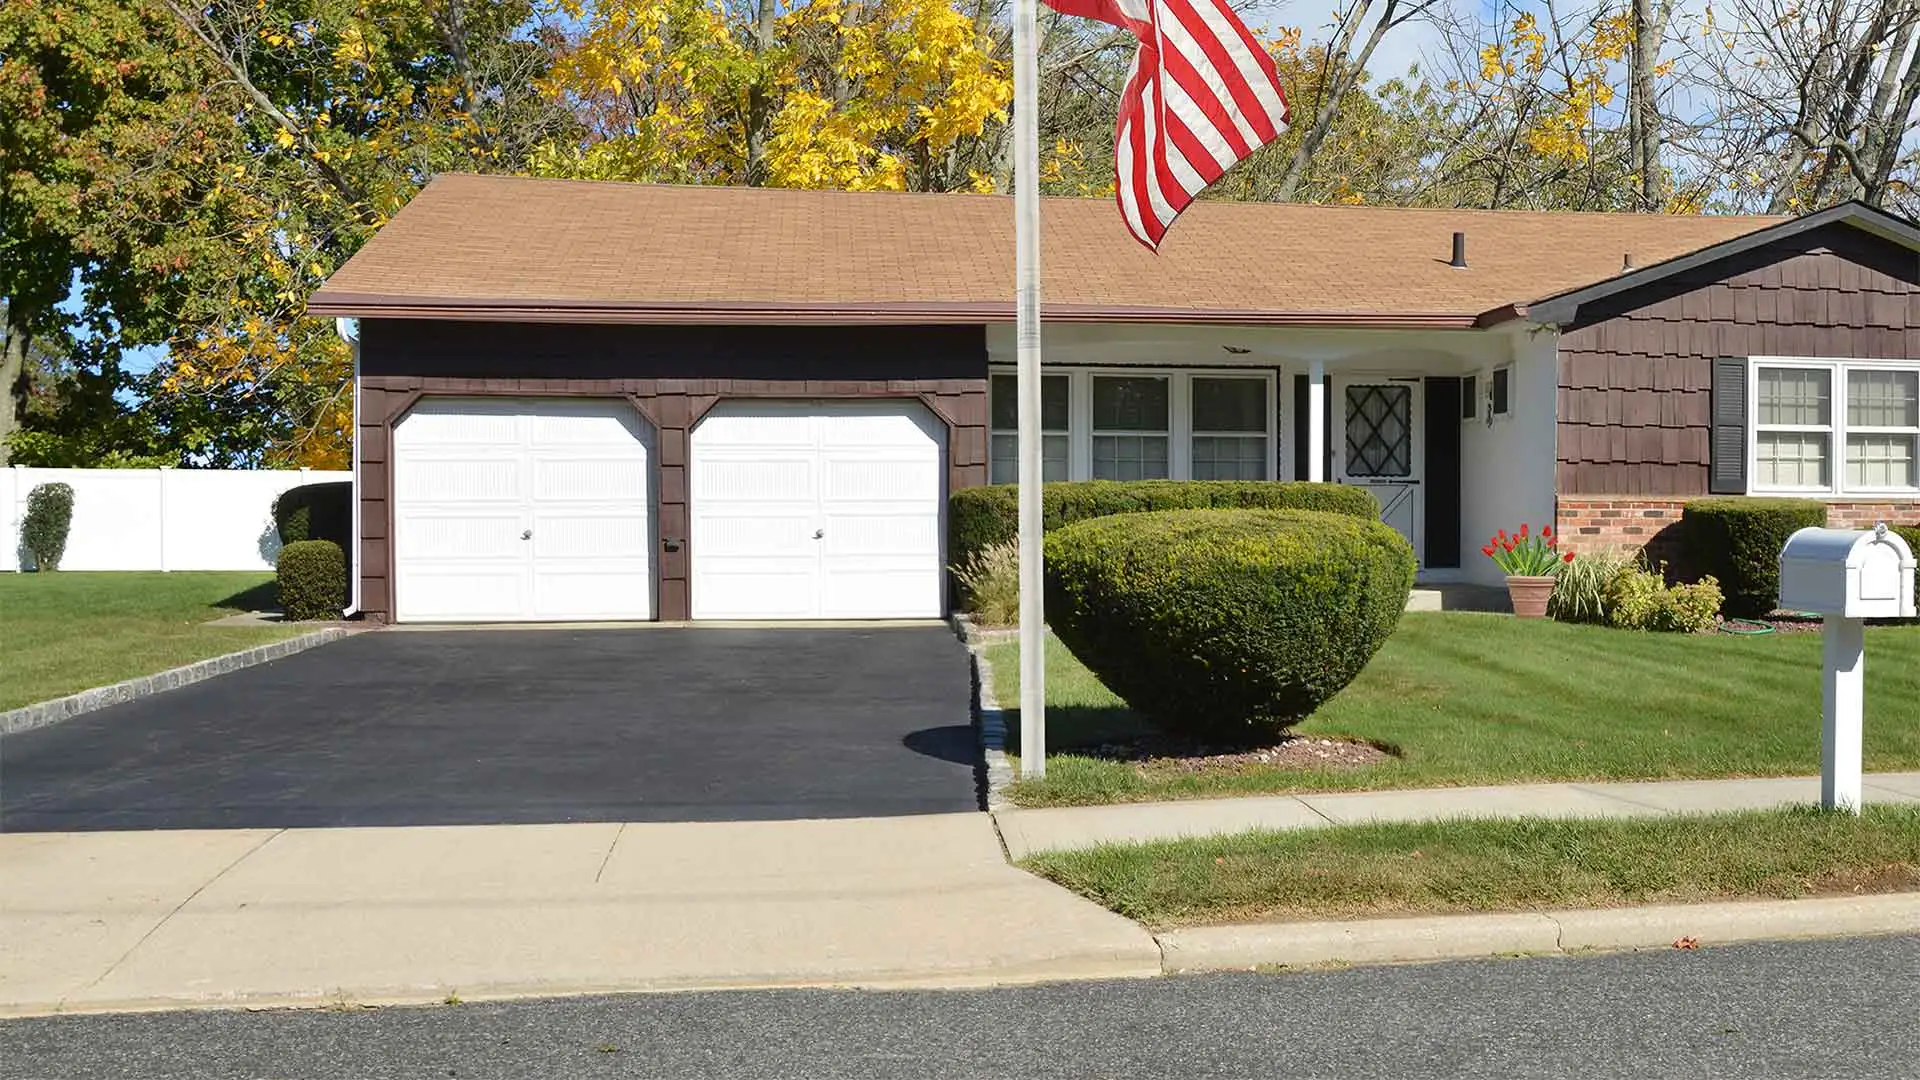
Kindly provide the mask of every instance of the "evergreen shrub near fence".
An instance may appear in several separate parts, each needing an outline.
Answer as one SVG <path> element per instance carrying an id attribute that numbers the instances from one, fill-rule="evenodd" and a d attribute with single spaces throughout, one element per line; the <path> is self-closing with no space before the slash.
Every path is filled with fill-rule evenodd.
<path id="1" fill-rule="evenodd" d="M 36 485 L 29 494 L 26 512 L 20 526 L 21 543 L 33 557 L 36 570 L 44 572 L 57 571 L 69 539 L 74 501 L 73 489 L 65 483 L 54 482 Z"/>

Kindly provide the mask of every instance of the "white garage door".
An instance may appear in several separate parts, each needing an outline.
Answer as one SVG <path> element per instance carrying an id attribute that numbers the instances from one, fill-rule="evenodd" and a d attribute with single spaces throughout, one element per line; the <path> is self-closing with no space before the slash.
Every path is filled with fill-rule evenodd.
<path id="1" fill-rule="evenodd" d="M 941 521 L 944 427 L 917 402 L 735 402 L 723 403 L 699 423 L 691 436 L 691 609 L 695 619 L 892 618 L 938 617 L 941 612 Z"/>
<path id="2" fill-rule="evenodd" d="M 648 427 L 626 402 L 519 399 L 428 399 L 414 407 L 393 430 L 395 618 L 400 621 L 513 621 L 651 618 L 653 587 Z"/>

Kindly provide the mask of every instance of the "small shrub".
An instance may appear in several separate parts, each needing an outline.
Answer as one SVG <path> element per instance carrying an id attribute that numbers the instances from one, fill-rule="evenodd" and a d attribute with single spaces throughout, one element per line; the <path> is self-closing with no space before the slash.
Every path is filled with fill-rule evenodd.
<path id="1" fill-rule="evenodd" d="M 72 489 L 68 484 L 55 482 L 37 485 L 29 493 L 26 513 L 20 525 L 21 540 L 33 559 L 36 569 L 40 571 L 57 571 L 69 538 L 74 498 Z"/>
<path id="2" fill-rule="evenodd" d="M 1559 621 L 1578 623 L 1603 623 L 1606 619 L 1605 595 L 1616 576 L 1634 567 L 1634 557 L 1617 549 L 1609 548 L 1590 552 L 1581 552 L 1559 569 L 1548 609 L 1549 616 Z"/>
<path id="3" fill-rule="evenodd" d="M 342 481 L 302 485 L 289 489 L 276 498 L 272 507 L 273 519 L 282 544 L 290 544 L 311 540 L 329 540 L 345 550 L 351 546 L 351 502 L 353 489 L 351 482 Z"/>
<path id="4" fill-rule="evenodd" d="M 1050 624 L 1061 641 L 1116 694 L 1168 731 L 1242 742 L 1270 741 L 1351 682 L 1393 630 L 1406 606 L 1416 568 L 1408 541 L 1376 518 L 1310 511 L 1184 510 L 1102 517 L 1065 526 L 1048 537 L 1046 545 L 1046 601 Z"/>
<path id="5" fill-rule="evenodd" d="M 281 607 L 286 619 L 296 621 L 339 618 L 348 601 L 347 565 L 342 547 L 329 540 L 303 540 L 288 544 L 280 551 L 276 573 L 276 583 Z"/>
<path id="6" fill-rule="evenodd" d="M 1764 616 L 1778 605 L 1778 556 L 1789 536 L 1800 528 L 1826 524 L 1826 505 L 1809 499 L 1727 497 L 1696 500 L 1685 504 L 1682 520 L 1682 538 L 1687 565 L 1693 573 L 1714 578 L 1724 590 L 1726 612 L 1733 617 L 1750 618 Z"/>
<path id="7" fill-rule="evenodd" d="M 1120 514 L 1195 508 L 1218 508 L 1326 511 L 1376 519 L 1380 512 L 1378 500 L 1369 490 L 1361 486 L 1294 481 L 1154 481 L 1130 482 L 1104 481 L 1058 482 L 1042 485 L 1042 529 L 1047 533 L 1077 521 Z M 993 485 L 956 490 L 949 498 L 949 556 L 956 565 L 966 565 L 978 552 L 1018 538 L 1018 485 Z"/>
<path id="8" fill-rule="evenodd" d="M 993 626 L 1009 626 L 1017 624 L 1019 619 L 1019 554 L 1017 542 L 1009 541 L 976 553 L 966 564 L 955 567 L 953 572 L 965 598 L 966 610 L 983 624 Z"/>
<path id="9" fill-rule="evenodd" d="M 1606 623 L 1616 628 L 1661 632 L 1697 633 L 1714 627 L 1724 598 L 1717 582 L 1710 575 L 1697 583 L 1668 585 L 1662 573 L 1639 565 L 1629 565 L 1612 578 L 1605 592 Z"/>

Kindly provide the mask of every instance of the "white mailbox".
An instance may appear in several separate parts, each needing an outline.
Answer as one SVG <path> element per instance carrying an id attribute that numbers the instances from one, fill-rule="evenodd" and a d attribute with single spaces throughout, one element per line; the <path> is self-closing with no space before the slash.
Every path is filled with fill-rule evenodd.
<path id="1" fill-rule="evenodd" d="M 1816 613 L 1824 616 L 1822 694 L 1823 717 L 1821 802 L 1824 807 L 1859 812 L 1862 798 L 1864 619 L 1915 616 L 1914 557 L 1907 543 L 1880 523 L 1871 531 L 1803 527 L 1790 536 L 1780 554 L 1779 604 L 1783 609 Z"/>
<path id="2" fill-rule="evenodd" d="M 1906 541 L 1881 524 L 1871 531 L 1809 527 L 1793 532 L 1779 555 L 1780 608 L 1850 619 L 1913 617 L 1916 613 L 1914 590 L 1915 558 Z"/>

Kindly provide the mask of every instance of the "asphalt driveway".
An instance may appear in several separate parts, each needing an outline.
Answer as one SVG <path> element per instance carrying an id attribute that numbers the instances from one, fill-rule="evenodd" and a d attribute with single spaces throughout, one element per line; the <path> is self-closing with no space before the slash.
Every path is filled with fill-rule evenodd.
<path id="1" fill-rule="evenodd" d="M 977 809 L 966 651 L 944 627 L 929 626 L 838 629 L 651 628 L 372 632 L 222 677 L 0 740 L 0 831 L 501 824 L 596 821 L 700 821 L 904 815 Z"/>

